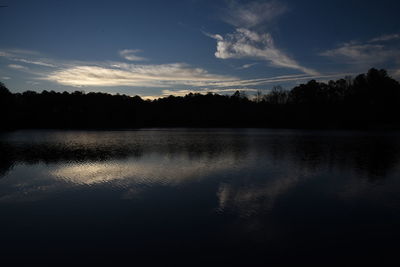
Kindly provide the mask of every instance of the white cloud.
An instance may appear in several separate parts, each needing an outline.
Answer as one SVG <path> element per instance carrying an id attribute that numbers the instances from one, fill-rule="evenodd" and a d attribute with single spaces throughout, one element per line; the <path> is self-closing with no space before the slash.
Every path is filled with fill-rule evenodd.
<path id="1" fill-rule="evenodd" d="M 141 87 L 167 88 L 192 87 L 191 90 L 202 90 L 208 88 L 208 91 L 219 93 L 226 89 L 227 91 L 240 90 L 254 86 L 258 86 L 272 83 L 287 82 L 314 78 L 316 75 L 295 75 L 272 77 L 256 79 L 247 79 L 245 80 L 235 77 L 210 73 L 204 69 L 200 68 L 196 68 L 183 63 L 161 64 L 134 64 L 119 62 L 91 62 L 69 61 L 56 61 L 48 58 L 44 60 L 34 59 L 23 59 L 19 57 L 19 62 L 29 63 L 46 66 L 44 64 L 54 66 L 55 70 L 49 71 L 38 71 L 34 69 L 31 70 L 24 66 L 16 64 L 10 64 L 9 67 L 15 69 L 32 71 L 32 74 L 40 76 L 36 79 L 51 81 L 62 85 L 78 87 L 83 86 L 103 87 L 118 86 Z M 258 41 L 262 42 L 264 37 L 256 33 L 246 30 L 241 33 L 251 41 Z M 6 56 L 12 58 L 16 58 L 15 51 L 8 50 L 6 51 L 0 51 L 0 56 Z M 258 63 L 246 64 L 242 68 L 248 68 Z M 33 54 L 31 51 L 29 55 L 41 55 L 37 53 Z M 217 39 L 224 40 L 222 36 Z"/>
<path id="2" fill-rule="evenodd" d="M 400 51 L 399 47 L 382 43 L 390 38 L 388 37 L 385 38 L 381 36 L 371 40 L 376 40 L 372 43 L 371 41 L 364 43 L 354 41 L 342 44 L 336 48 L 322 52 L 320 55 L 332 58 L 338 61 L 342 61 L 346 63 L 353 64 L 364 65 L 369 67 L 375 65 L 387 62 L 393 60 L 400 60 Z"/>
<path id="3" fill-rule="evenodd" d="M 246 69 L 251 67 L 257 64 L 258 63 L 253 63 L 249 64 L 245 64 L 243 65 L 238 69 Z"/>
<path id="4" fill-rule="evenodd" d="M 251 28 L 267 22 L 270 22 L 282 14 L 287 10 L 286 6 L 280 2 L 276 1 L 260 2 L 251 2 L 243 5 L 239 4 L 234 0 L 230 5 L 225 14 L 223 18 L 224 21 L 236 27 L 240 27 Z"/>
<path id="5" fill-rule="evenodd" d="M 48 67 L 57 67 L 54 64 L 48 63 L 42 61 L 34 60 L 30 60 L 14 58 L 13 60 L 25 63 L 30 64 L 38 65 Z"/>
<path id="6" fill-rule="evenodd" d="M 141 52 L 141 50 L 135 49 L 126 49 L 124 50 L 119 51 L 119 55 L 123 58 L 130 61 L 143 61 L 147 60 L 146 58 L 138 56 L 135 54 Z"/>
<path id="7" fill-rule="evenodd" d="M 382 60 L 382 58 L 376 58 L 376 54 L 378 53 L 382 55 L 386 53 L 385 47 L 382 45 L 363 44 L 353 43 L 345 43 L 337 48 L 330 50 L 325 51 L 320 55 L 330 57 L 340 57 L 347 58 L 352 60 L 368 62 L 369 61 L 373 61 Z"/>
<path id="8" fill-rule="evenodd" d="M 378 42 L 383 42 L 395 40 L 400 39 L 400 34 L 385 34 L 387 35 L 382 35 L 378 37 L 374 38 L 368 41 L 371 43 Z"/>
<path id="9" fill-rule="evenodd" d="M 275 46 L 272 36 L 268 33 L 259 34 L 259 33 L 243 28 L 238 28 L 234 34 L 228 34 L 224 37 L 218 34 L 212 35 L 208 35 L 217 40 L 217 50 L 215 53 L 216 58 L 227 59 L 233 58 L 240 59 L 246 58 L 264 60 L 270 63 L 271 66 L 295 69 L 311 75 L 318 75 L 318 72 L 312 69 L 302 66 L 296 61 Z"/>
<path id="10" fill-rule="evenodd" d="M 26 81 L 27 84 L 34 85 L 39 85 L 40 83 L 36 81 Z"/>
<path id="11" fill-rule="evenodd" d="M 0 78 L 3 80 L 8 80 L 12 78 L 5 76 L 4 76 Z"/>
<path id="12" fill-rule="evenodd" d="M 229 93 L 239 90 L 252 92 L 255 87 L 276 83 L 299 82 L 305 80 L 338 77 L 338 75 L 319 75 L 315 72 L 307 70 L 309 73 L 253 79 L 241 79 L 236 77 L 211 73 L 204 69 L 195 67 L 182 63 L 160 64 L 138 64 L 106 61 L 100 62 L 62 61 L 47 59 L 41 61 L 33 58 L 20 61 L 25 63 L 38 61 L 54 65 L 55 69 L 45 70 L 29 69 L 23 65 L 11 64 L 7 67 L 22 70 L 29 71 L 36 76 L 36 80 L 47 80 L 61 85 L 79 87 L 83 86 L 92 87 L 108 87 L 119 86 L 170 89 L 162 91 L 157 97 L 171 94 L 176 95 L 184 95 L 189 92 L 204 93 L 210 92 L 217 93 Z M 259 34 L 250 30 L 242 29 L 226 39 L 219 35 L 212 36 L 220 41 L 235 42 L 240 46 L 243 42 L 243 48 L 220 50 L 221 57 L 233 58 L 248 57 L 267 59 L 276 66 L 283 66 L 305 70 L 294 61 L 275 48 L 272 39 L 268 34 Z M 244 69 L 257 63 L 243 65 Z M 262 45 L 268 47 L 263 50 Z M 2 54 L 12 53 L 7 51 Z"/>
<path id="13" fill-rule="evenodd" d="M 7 57 L 12 56 L 10 54 L 4 51 L 0 51 L 0 57 Z"/>
<path id="14" fill-rule="evenodd" d="M 28 68 L 24 66 L 16 64 L 9 64 L 8 67 L 13 69 L 22 70 L 27 70 Z"/>
<path id="15" fill-rule="evenodd" d="M 0 57 L 2 57 L 6 58 L 11 61 L 21 62 L 24 63 L 42 66 L 49 67 L 55 67 L 57 66 L 53 64 L 48 62 L 48 60 L 38 59 L 36 58 L 40 54 L 39 53 L 31 51 L 14 49 L 15 50 L 0 51 Z M 34 59 L 29 58 L 28 60 L 26 57 L 35 57 Z"/>
<path id="16" fill-rule="evenodd" d="M 207 87 L 208 86 L 216 88 L 232 87 L 249 86 L 257 86 L 271 84 L 276 84 L 290 82 L 298 82 L 305 81 L 313 79 L 317 80 L 326 79 L 331 79 L 354 75 L 357 73 L 335 73 L 337 74 L 315 75 L 302 74 L 294 75 L 290 75 L 278 76 L 266 78 L 253 79 L 243 80 L 237 80 L 221 82 L 213 83 L 208 83 Z"/>
<path id="17" fill-rule="evenodd" d="M 273 67 L 288 68 L 297 70 L 310 75 L 319 75 L 317 71 L 303 66 L 279 48 L 277 48 L 270 33 L 260 31 L 263 27 L 268 25 L 279 16 L 286 12 L 287 6 L 278 1 L 256 2 L 251 2 L 244 4 L 240 4 L 236 1 L 231 1 L 230 5 L 222 19 L 226 22 L 236 27 L 235 33 L 223 35 L 219 34 L 205 34 L 217 40 L 217 46 L 215 56 L 221 59 L 254 59 L 266 61 Z M 249 68 L 255 64 L 244 64 L 241 69 Z"/>
<path id="18" fill-rule="evenodd" d="M 41 54 L 36 51 L 23 49 L 10 49 L 6 51 L 10 52 L 8 53 L 24 55 L 38 56 Z"/>
<path id="19" fill-rule="evenodd" d="M 186 95 L 190 93 L 196 93 L 205 94 L 209 92 L 214 93 L 222 94 L 227 93 L 227 94 L 232 93 L 236 91 L 251 92 L 256 92 L 261 89 L 251 88 L 247 86 L 254 86 L 292 82 L 300 83 L 306 81 L 313 79 L 326 82 L 331 79 L 341 78 L 342 77 L 355 75 L 358 73 L 339 73 L 335 74 L 320 75 L 314 76 L 302 74 L 292 75 L 288 75 L 265 78 L 245 80 L 237 80 L 221 82 L 210 82 L 198 84 L 198 86 L 210 86 L 208 87 L 202 87 L 194 89 L 174 90 L 162 90 L 162 94 L 145 96 L 141 96 L 142 98 L 151 100 L 171 95 L 178 96 L 182 96 Z"/>
<path id="20" fill-rule="evenodd" d="M 278 83 L 345 76 L 349 74 L 334 74 L 324 75 L 304 74 L 288 75 L 254 79 L 241 79 L 234 77 L 209 73 L 205 70 L 200 68 L 194 68 L 189 65 L 181 63 L 154 65 L 130 64 L 115 62 L 92 65 L 87 64 L 79 65 L 73 65 L 45 74 L 41 79 L 55 82 L 62 85 L 79 87 L 82 86 L 89 86 L 104 87 L 117 86 L 167 88 L 185 86 L 193 87 L 190 92 L 198 91 L 217 92 L 240 90 L 255 86 L 259 86 L 274 83 Z"/>
<path id="21" fill-rule="evenodd" d="M 43 79 L 53 81 L 63 85 L 74 86 L 129 86 L 152 87 L 168 87 L 172 85 L 194 85 L 200 83 L 204 83 L 222 81 L 230 81 L 235 79 L 233 77 L 211 74 L 205 70 L 200 68 L 193 68 L 186 64 L 181 63 L 154 65 L 143 65 L 119 63 L 115 63 L 110 66 L 94 66 L 86 65 L 69 67 L 49 73 Z"/>

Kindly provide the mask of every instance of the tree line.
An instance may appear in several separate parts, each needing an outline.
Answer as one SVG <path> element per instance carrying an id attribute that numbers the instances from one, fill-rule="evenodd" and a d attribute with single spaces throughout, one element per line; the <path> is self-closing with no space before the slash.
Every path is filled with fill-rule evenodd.
<path id="1" fill-rule="evenodd" d="M 385 70 L 370 69 L 366 74 L 360 74 L 353 79 L 349 77 L 325 83 L 313 80 L 297 86 L 290 90 L 285 90 L 278 86 L 266 94 L 257 93 L 251 100 L 244 92 L 237 91 L 231 96 L 209 93 L 205 94 L 191 93 L 184 96 L 171 96 L 150 100 L 144 100 L 138 96 L 114 95 L 103 93 L 65 92 L 43 91 L 39 93 L 31 90 L 21 93 L 12 93 L 0 82 L 0 116 L 2 129 L 40 128 L 61 128 L 65 129 L 80 128 L 96 129 L 107 128 L 173 127 L 275 127 L 298 128 L 400 128 L 400 83 L 390 77 Z"/>

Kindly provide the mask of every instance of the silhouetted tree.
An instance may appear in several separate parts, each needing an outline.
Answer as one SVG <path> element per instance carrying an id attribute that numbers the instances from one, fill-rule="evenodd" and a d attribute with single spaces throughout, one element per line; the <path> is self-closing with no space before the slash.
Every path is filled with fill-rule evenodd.
<path id="1" fill-rule="evenodd" d="M 288 92 L 284 90 L 281 86 L 274 86 L 270 93 L 264 96 L 264 100 L 269 103 L 272 104 L 276 105 L 279 104 L 286 104 L 288 100 Z"/>
<path id="2" fill-rule="evenodd" d="M 10 120 L 11 120 L 10 116 L 11 108 L 13 100 L 13 96 L 6 86 L 1 81 L 0 83 L 0 129 L 6 129 L 10 127 Z"/>
<path id="3" fill-rule="evenodd" d="M 261 91 L 259 90 L 257 90 L 256 94 L 254 99 L 256 103 L 260 103 L 263 99 L 263 96 Z"/>
<path id="4" fill-rule="evenodd" d="M 114 95 L 103 93 L 86 93 L 82 91 L 66 92 L 44 91 L 40 93 L 33 91 L 12 94 L 3 83 L 0 83 L 0 115 L 2 129 L 15 128 L 123 128 L 146 127 L 310 127 L 364 127 L 400 127 L 400 122 L 398 117 L 400 106 L 400 83 L 388 76 L 385 70 L 370 69 L 367 74 L 361 74 L 352 79 L 348 77 L 323 84 L 314 80 L 298 85 L 288 92 L 278 85 L 262 97 L 260 90 L 252 102 L 244 92 L 237 91 L 230 96 L 211 93 L 206 94 L 190 93 L 185 96 L 171 96 L 145 101 L 138 96 Z"/>

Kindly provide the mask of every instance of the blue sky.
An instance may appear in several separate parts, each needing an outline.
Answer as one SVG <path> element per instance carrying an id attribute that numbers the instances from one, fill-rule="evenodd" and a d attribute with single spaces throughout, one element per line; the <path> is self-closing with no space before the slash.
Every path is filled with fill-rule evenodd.
<path id="1" fill-rule="evenodd" d="M 0 0 L 0 5 L 8 6 L 0 9 L 0 79 L 12 91 L 38 90 L 72 91 L 79 90 L 129 94 L 152 98 L 169 94 L 182 95 L 190 92 L 214 92 L 228 95 L 239 89 L 252 94 L 257 90 L 267 90 L 276 85 L 281 85 L 289 89 L 295 85 L 313 79 L 324 81 L 367 71 L 371 67 L 387 69 L 392 77 L 400 79 L 400 21 L 398 17 L 400 2 L 388 0 L 374 1 L 315 1 L 311 0 L 239 1 L 232 0 L 210 1 L 203 0 L 169 1 L 153 0 L 139 1 L 44 1 Z"/>

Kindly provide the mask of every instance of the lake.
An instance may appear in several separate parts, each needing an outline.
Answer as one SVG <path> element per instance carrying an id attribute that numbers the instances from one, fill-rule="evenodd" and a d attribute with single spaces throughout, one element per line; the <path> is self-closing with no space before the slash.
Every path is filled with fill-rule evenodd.
<path id="1" fill-rule="evenodd" d="M 380 266 L 387 264 L 399 264 L 400 230 L 400 132 L 326 131 L 249 129 L 144 129 L 121 131 L 82 131 L 30 130 L 0 133 L 0 253 L 2 262 L 33 264 L 93 264 L 97 263 L 164 266 L 182 264 L 189 266 L 315 265 L 370 264 Z"/>

